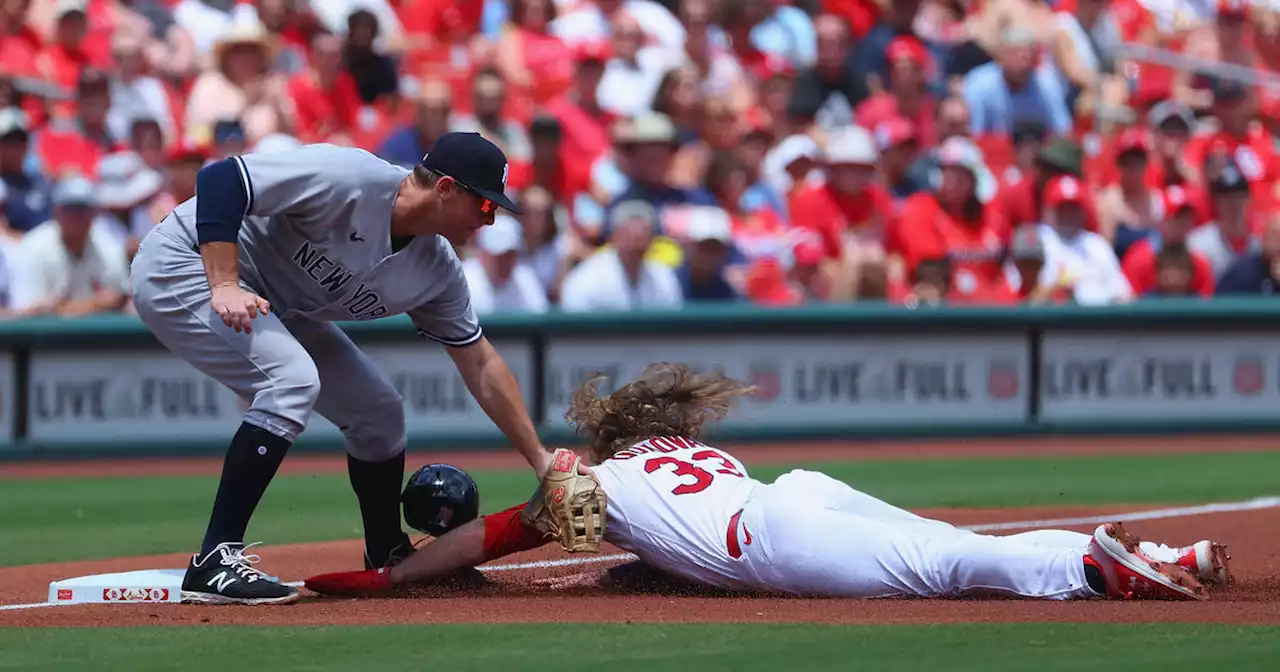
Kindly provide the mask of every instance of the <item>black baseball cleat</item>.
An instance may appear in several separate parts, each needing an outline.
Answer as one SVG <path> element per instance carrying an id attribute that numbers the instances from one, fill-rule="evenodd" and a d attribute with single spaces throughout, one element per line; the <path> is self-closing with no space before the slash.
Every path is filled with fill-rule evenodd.
<path id="1" fill-rule="evenodd" d="M 392 546 L 373 551 L 366 545 L 365 556 L 364 554 L 365 570 L 374 569 L 389 568 L 398 565 L 415 552 L 412 542 L 407 535 L 402 534 L 399 542 Z"/>
<path id="2" fill-rule="evenodd" d="M 197 554 L 193 556 L 183 580 L 181 598 L 183 603 L 216 604 L 270 605 L 293 603 L 300 597 L 295 588 L 278 583 L 252 565 L 260 560 L 259 556 L 243 552 L 253 544 L 247 545 L 235 542 L 223 542 L 202 558 Z"/>

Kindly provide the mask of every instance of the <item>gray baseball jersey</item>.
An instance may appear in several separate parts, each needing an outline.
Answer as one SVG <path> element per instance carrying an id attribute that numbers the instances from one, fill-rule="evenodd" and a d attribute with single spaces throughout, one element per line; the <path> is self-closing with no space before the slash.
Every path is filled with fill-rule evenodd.
<path id="1" fill-rule="evenodd" d="M 358 149 L 314 145 L 284 152 L 233 158 L 250 200 L 238 236 L 241 283 L 270 301 L 273 313 L 253 319 L 253 333 L 236 333 L 212 310 L 210 290 L 198 248 L 195 198 L 181 204 L 144 239 L 132 267 L 132 292 L 137 313 L 161 343 L 201 371 L 224 384 L 250 404 L 244 420 L 292 441 L 303 431 L 314 409 L 343 429 L 349 453 L 363 460 L 382 461 L 400 452 L 405 444 L 403 400 L 364 354 L 332 321 L 373 319 L 406 312 L 424 335 L 453 346 L 476 342 L 481 336 L 462 268 L 450 243 L 440 236 L 421 236 L 393 255 L 389 219 L 405 171 Z"/>
<path id="2" fill-rule="evenodd" d="M 249 205 L 239 233 L 240 280 L 268 300 L 281 318 L 302 317 L 319 321 L 368 320 L 407 312 L 422 334 L 449 345 L 464 345 L 480 338 L 480 327 L 471 305 L 463 268 L 450 243 L 441 236 L 419 236 L 399 253 L 392 255 L 389 225 L 393 204 L 407 170 L 388 163 L 363 150 L 319 144 L 277 153 L 248 155 L 234 158 L 249 196 Z M 157 227 L 162 234 L 196 245 L 196 197 L 181 204 Z"/>

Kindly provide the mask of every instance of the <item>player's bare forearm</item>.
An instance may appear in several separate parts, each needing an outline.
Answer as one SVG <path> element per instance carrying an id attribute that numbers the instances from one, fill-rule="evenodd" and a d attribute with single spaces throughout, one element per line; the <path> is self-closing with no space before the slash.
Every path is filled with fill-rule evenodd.
<path id="1" fill-rule="evenodd" d="M 390 573 L 391 582 L 396 585 L 428 581 L 468 567 L 472 567 L 514 553 L 539 547 L 546 543 L 541 534 L 523 524 L 522 516 L 524 504 L 479 518 L 445 534 L 420 548 L 403 562 L 393 568 Z"/>
<path id="2" fill-rule="evenodd" d="M 443 576 L 461 569 L 475 566 L 484 562 L 484 545 L 485 533 L 484 518 L 472 521 L 424 545 L 402 562 L 391 569 L 391 582 L 396 585 L 426 581 Z"/>
<path id="3" fill-rule="evenodd" d="M 482 337 L 478 342 L 464 347 L 448 349 L 468 389 L 486 414 L 535 470 L 539 476 L 544 474 L 551 458 L 538 436 L 523 400 L 523 396 L 515 379 L 505 362 L 487 339 Z"/>
<path id="4" fill-rule="evenodd" d="M 238 251 L 237 244 L 232 242 L 208 242 L 200 245 L 200 252 L 205 272 L 211 288 L 226 286 L 239 286 Z"/>

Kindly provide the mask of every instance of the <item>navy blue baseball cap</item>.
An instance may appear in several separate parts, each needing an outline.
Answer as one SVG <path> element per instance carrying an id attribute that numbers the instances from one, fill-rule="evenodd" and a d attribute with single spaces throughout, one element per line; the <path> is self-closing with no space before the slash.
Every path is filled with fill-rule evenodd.
<path id="1" fill-rule="evenodd" d="M 505 193 L 509 167 L 505 154 L 493 143 L 474 132 L 450 132 L 438 138 L 421 163 L 423 167 L 433 172 L 453 178 L 460 186 L 497 206 L 516 214 L 521 212 Z"/>

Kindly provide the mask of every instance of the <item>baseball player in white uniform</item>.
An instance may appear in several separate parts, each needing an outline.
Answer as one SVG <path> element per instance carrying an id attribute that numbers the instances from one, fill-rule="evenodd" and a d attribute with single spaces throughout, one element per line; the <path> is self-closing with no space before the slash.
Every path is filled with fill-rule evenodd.
<path id="1" fill-rule="evenodd" d="M 441 137 L 421 163 L 411 170 L 392 165 L 360 149 L 315 144 L 277 153 L 234 156 L 202 168 L 197 179 L 197 196 L 181 204 L 146 236 L 132 265 L 132 293 L 139 316 L 164 346 L 238 394 L 249 406 L 229 448 L 203 545 L 188 567 L 183 586 L 183 600 L 210 603 L 275 604 L 297 600 L 297 589 L 276 583 L 252 566 L 257 556 L 244 554 L 244 533 L 253 512 L 289 448 L 305 428 L 314 409 L 338 426 L 345 437 L 350 479 L 360 505 L 366 541 L 365 565 L 374 568 L 394 565 L 414 550 L 401 527 L 399 496 L 404 477 L 405 420 L 401 396 L 334 322 L 375 319 L 407 312 L 422 335 L 444 344 L 476 401 L 540 475 L 552 459 L 539 440 L 508 367 L 481 333 L 455 249 L 492 221 L 499 207 L 516 211 L 506 194 L 507 162 L 501 150 L 475 133 L 453 133 Z"/>
<path id="2" fill-rule="evenodd" d="M 647 566 L 686 581 L 717 588 L 811 596 L 878 597 L 998 596 L 1062 600 L 1108 596 L 1115 598 L 1201 599 L 1205 593 L 1201 580 L 1226 581 L 1224 548 L 1205 542 L 1183 549 L 1143 544 L 1116 524 L 1100 526 L 1093 535 L 1046 529 L 1009 536 L 989 536 L 968 531 L 900 509 L 818 472 L 794 470 L 767 484 L 750 478 L 744 465 L 727 452 L 695 440 L 704 422 L 724 415 L 733 399 L 751 389 L 719 374 L 696 374 L 681 365 L 652 365 L 639 379 L 606 398 L 596 398 L 593 384 L 578 393 L 569 417 L 589 440 L 593 474 L 607 497 L 605 540 L 636 555 Z M 322 593 L 359 594 L 425 580 L 545 543 L 543 536 L 521 523 L 520 506 L 473 521 L 439 538 L 393 569 L 325 574 L 306 580 L 307 587 Z M 604 584 L 611 575 L 604 571 L 586 573 L 568 584 Z"/>

